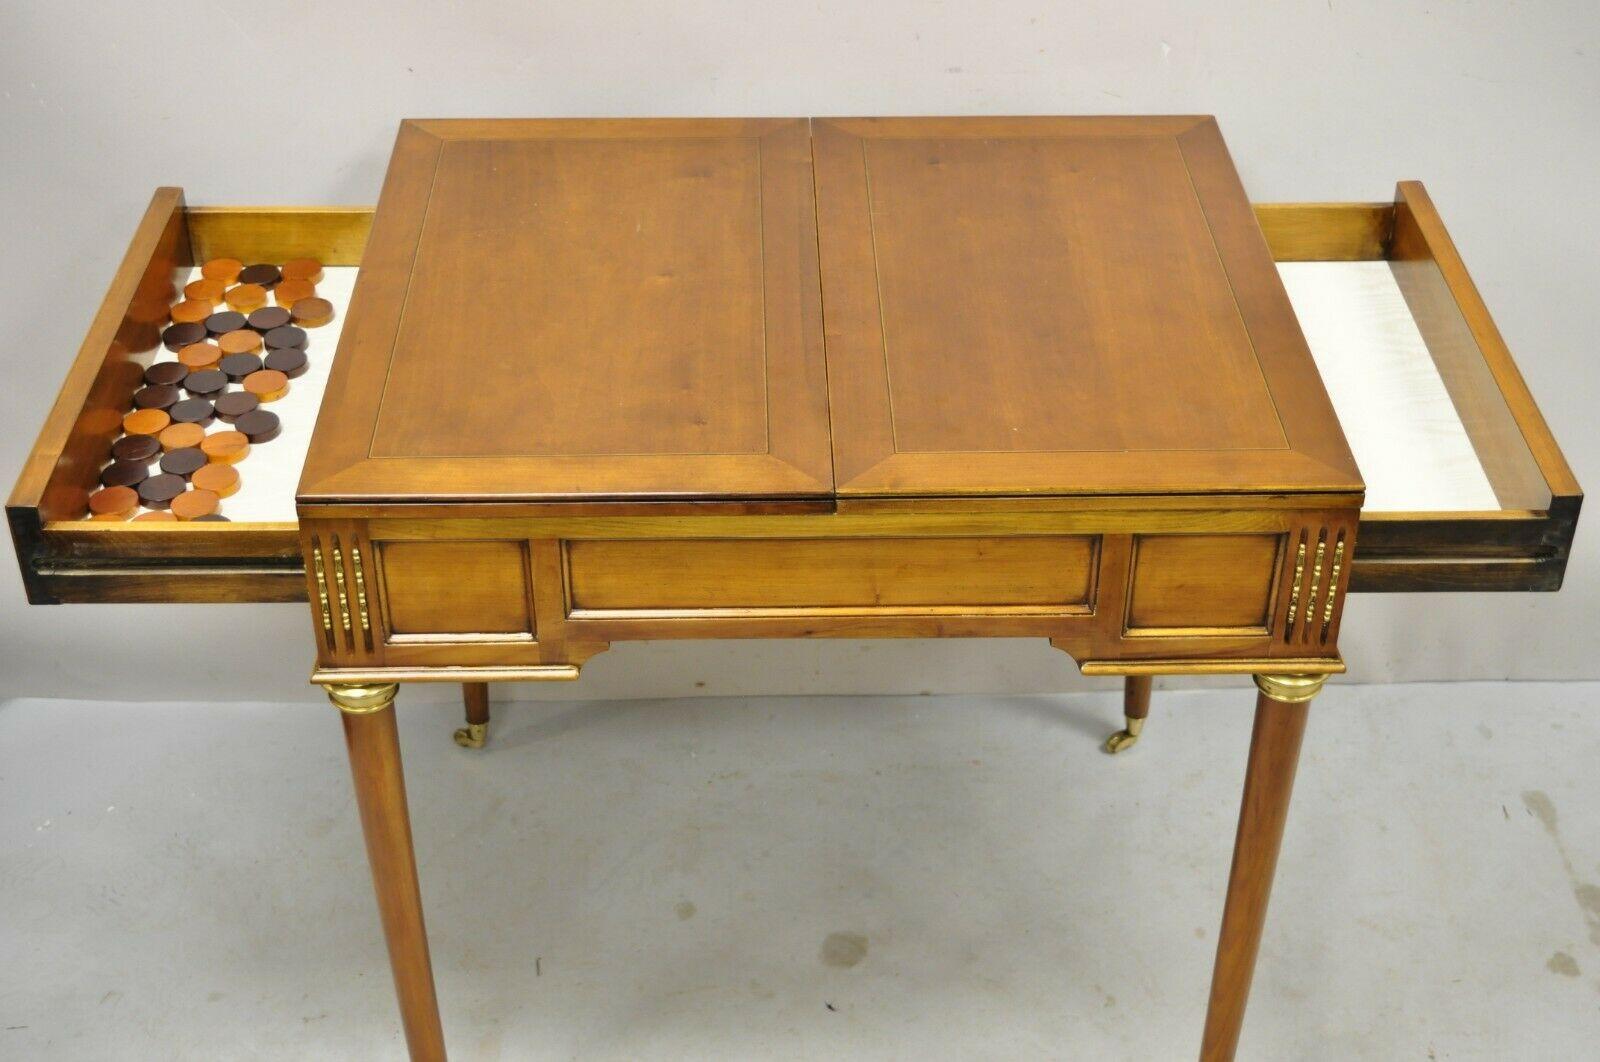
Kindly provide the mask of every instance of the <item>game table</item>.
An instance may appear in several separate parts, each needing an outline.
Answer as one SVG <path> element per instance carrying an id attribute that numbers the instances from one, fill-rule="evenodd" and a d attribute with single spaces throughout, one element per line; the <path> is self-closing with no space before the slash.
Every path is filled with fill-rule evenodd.
<path id="1" fill-rule="evenodd" d="M 444 1058 L 393 709 L 399 683 L 462 683 L 469 713 L 459 743 L 484 745 L 490 682 L 576 679 L 585 661 L 617 640 L 758 637 L 1038 637 L 1094 675 L 1126 675 L 1126 724 L 1106 745 L 1124 751 L 1145 725 L 1152 675 L 1252 674 L 1257 708 L 1201 1057 L 1231 1058 L 1238 1042 L 1309 703 L 1342 662 L 1337 646 L 1346 594 L 1367 591 L 1556 590 L 1563 576 L 1582 495 L 1424 188 L 1404 181 L 1391 202 L 1251 206 L 1213 118 L 1173 117 L 426 120 L 402 122 L 377 208 L 189 207 L 178 188 L 157 190 L 6 507 L 31 602 L 307 602 L 316 682 L 340 711 L 405 1033 L 413 1058 Z"/>

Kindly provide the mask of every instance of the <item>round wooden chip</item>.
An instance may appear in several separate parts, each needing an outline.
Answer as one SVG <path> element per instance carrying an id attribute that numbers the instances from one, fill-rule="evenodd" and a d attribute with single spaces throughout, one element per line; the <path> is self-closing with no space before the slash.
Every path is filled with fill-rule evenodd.
<path id="1" fill-rule="evenodd" d="M 243 268 L 243 263 L 237 259 L 227 258 L 211 259 L 201 266 L 202 278 L 216 280 L 226 285 L 234 284 Z"/>
<path id="2" fill-rule="evenodd" d="M 164 451 L 169 453 L 176 450 L 200 446 L 205 436 L 204 428 L 196 423 L 176 423 L 166 428 L 158 436 L 159 444 Z"/>
<path id="3" fill-rule="evenodd" d="M 207 329 L 202 323 L 177 323 L 162 332 L 162 344 L 170 351 L 176 351 L 185 346 L 204 340 L 207 336 Z"/>
<path id="4" fill-rule="evenodd" d="M 146 464 L 161 452 L 158 438 L 146 435 L 127 435 L 115 442 L 111 449 L 113 459 L 119 461 L 137 461 Z"/>
<path id="5" fill-rule="evenodd" d="M 156 510 L 146 512 L 134 517 L 134 522 L 168 522 L 175 521 L 176 517 L 169 511 L 165 510 Z"/>
<path id="6" fill-rule="evenodd" d="M 189 371 L 181 362 L 173 361 L 166 361 L 153 364 L 144 371 L 144 382 L 148 385 L 156 386 L 165 385 L 175 385 L 181 383 Z"/>
<path id="7" fill-rule="evenodd" d="M 197 489 L 187 491 L 174 497 L 171 502 L 171 511 L 180 520 L 193 520 L 217 511 L 219 499 L 215 493 L 208 490 Z"/>
<path id="8" fill-rule="evenodd" d="M 219 364 L 219 368 L 231 382 L 238 382 L 262 368 L 262 362 L 260 357 L 253 353 L 237 353 L 225 356 Z"/>
<path id="9" fill-rule="evenodd" d="M 139 503 L 139 495 L 132 488 L 125 486 L 116 486 L 103 489 L 90 495 L 88 501 L 89 512 L 96 516 L 106 516 L 114 514 L 124 514 L 124 518 L 133 514 Z"/>
<path id="10" fill-rule="evenodd" d="M 216 416 L 227 423 L 233 423 L 240 417 L 259 408 L 259 399 L 254 395 L 244 391 L 233 391 L 220 396 L 215 400 L 214 409 Z"/>
<path id="11" fill-rule="evenodd" d="M 99 482 L 106 487 L 135 487 L 149 476 L 148 464 L 144 461 L 115 461 L 100 472 Z"/>
<path id="12" fill-rule="evenodd" d="M 225 282 L 203 277 L 186 285 L 184 291 L 186 299 L 206 303 L 213 307 L 222 301 L 227 286 Z"/>
<path id="13" fill-rule="evenodd" d="M 190 478 L 194 489 L 212 492 L 220 498 L 229 497 L 239 489 L 240 479 L 238 471 L 230 464 L 218 463 L 211 463 L 195 471 Z"/>
<path id="14" fill-rule="evenodd" d="M 138 487 L 138 498 L 145 506 L 155 509 L 167 508 L 175 498 L 185 492 L 187 484 L 181 476 L 165 473 L 148 478 Z"/>
<path id="15" fill-rule="evenodd" d="M 171 423 L 171 418 L 167 412 L 159 409 L 141 409 L 129 413 L 122 418 L 124 432 L 129 435 L 157 435 Z"/>
<path id="16" fill-rule="evenodd" d="M 206 369 L 215 366 L 222 356 L 222 351 L 217 344 L 201 342 L 189 345 L 178 352 L 178 363 L 189 372 Z"/>
<path id="17" fill-rule="evenodd" d="M 170 384 L 148 385 L 135 392 L 133 399 L 134 407 L 142 409 L 157 409 L 168 410 L 180 400 L 181 394 L 179 388 Z"/>
<path id="18" fill-rule="evenodd" d="M 286 279 L 278 284 L 273 290 L 273 295 L 276 302 L 280 307 L 292 308 L 298 301 L 314 297 L 316 293 L 314 285 L 310 281 L 302 280 Z"/>
<path id="19" fill-rule="evenodd" d="M 305 327 L 318 327 L 331 321 L 334 315 L 333 304 L 326 299 L 317 297 L 299 299 L 291 308 L 291 318 L 295 324 Z"/>
<path id="20" fill-rule="evenodd" d="M 234 311 L 245 313 L 261 308 L 266 303 L 267 293 L 265 287 L 252 283 L 241 283 L 228 290 L 225 296 L 226 303 Z"/>
<path id="21" fill-rule="evenodd" d="M 242 385 L 246 391 L 255 395 L 263 403 L 274 401 L 282 397 L 287 393 L 289 385 L 288 378 L 282 371 L 263 369 L 244 378 Z"/>
<path id="22" fill-rule="evenodd" d="M 262 341 L 259 333 L 249 328 L 245 328 L 222 334 L 216 342 L 224 355 L 255 353 L 262 348 Z"/>
<path id="23" fill-rule="evenodd" d="M 252 285 L 268 288 L 275 286 L 281 280 L 281 273 L 277 267 L 269 264 L 255 264 L 246 267 L 239 273 L 239 282 L 243 285 Z"/>
<path id="24" fill-rule="evenodd" d="M 281 268 L 281 274 L 284 280 L 305 280 L 315 285 L 323 279 L 323 267 L 321 262 L 313 258 L 297 258 L 286 261 Z"/>
<path id="25" fill-rule="evenodd" d="M 291 347 L 284 347 L 271 350 L 264 361 L 265 368 L 283 372 L 288 378 L 293 379 L 303 375 L 309 367 L 307 356 L 302 349 Z"/>
<path id="26" fill-rule="evenodd" d="M 244 414 L 237 418 L 235 426 L 242 433 L 246 435 L 252 444 L 261 444 L 275 439 L 281 431 L 281 423 L 276 414 L 265 410 L 258 409 Z"/>
<path id="27" fill-rule="evenodd" d="M 213 403 L 208 398 L 196 397 L 187 399 L 174 406 L 170 412 L 172 420 L 176 423 L 187 423 L 202 426 L 209 425 L 215 418 Z"/>
<path id="28" fill-rule="evenodd" d="M 186 299 L 172 307 L 170 313 L 173 321 L 180 324 L 195 323 L 202 322 L 213 313 L 213 305 L 206 302 Z"/>
<path id="29" fill-rule="evenodd" d="M 204 321 L 207 330 L 212 336 L 217 336 L 246 327 L 247 319 L 244 314 L 233 310 L 215 312 Z"/>
<path id="30" fill-rule="evenodd" d="M 290 323 L 290 315 L 288 310 L 281 306 L 264 307 L 249 314 L 248 319 L 249 327 L 259 332 L 267 332 L 273 329 L 286 326 Z"/>
<path id="31" fill-rule="evenodd" d="M 229 430 L 206 435 L 200 444 L 201 449 L 213 463 L 232 464 L 244 458 L 249 453 L 249 440 L 241 431 Z"/>

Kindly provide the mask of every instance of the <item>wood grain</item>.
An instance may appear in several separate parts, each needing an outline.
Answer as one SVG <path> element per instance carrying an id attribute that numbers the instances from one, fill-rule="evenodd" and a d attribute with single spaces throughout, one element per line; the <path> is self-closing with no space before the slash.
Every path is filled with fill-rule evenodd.
<path id="1" fill-rule="evenodd" d="M 1263 693 L 1258 696 L 1240 814 L 1200 1056 L 1204 1062 L 1223 1062 L 1234 1058 L 1240 1036 L 1290 800 L 1309 703 L 1285 704 L 1272 700 Z"/>

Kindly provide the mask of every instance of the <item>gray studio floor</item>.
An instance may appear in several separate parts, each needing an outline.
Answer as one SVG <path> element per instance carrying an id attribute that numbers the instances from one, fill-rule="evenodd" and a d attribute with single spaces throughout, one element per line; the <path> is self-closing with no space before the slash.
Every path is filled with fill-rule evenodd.
<path id="1" fill-rule="evenodd" d="M 1251 697 L 1238 690 L 1162 691 L 1144 744 L 1116 760 L 1095 747 L 1120 708 L 1116 695 L 529 703 L 503 708 L 490 750 L 472 754 L 449 743 L 455 713 L 440 705 L 402 705 L 403 740 L 446 1035 L 457 1059 L 1191 1058 L 1198 1041 L 1245 754 Z M 221 706 L 17 701 L 0 704 L 0 1057 L 23 1059 L 400 1058 L 402 1049 L 334 712 L 309 696 L 302 704 Z M 1592 1059 L 1600 1023 L 1600 684 L 1333 686 L 1315 705 L 1241 1056 L 1260 1059 Z"/>

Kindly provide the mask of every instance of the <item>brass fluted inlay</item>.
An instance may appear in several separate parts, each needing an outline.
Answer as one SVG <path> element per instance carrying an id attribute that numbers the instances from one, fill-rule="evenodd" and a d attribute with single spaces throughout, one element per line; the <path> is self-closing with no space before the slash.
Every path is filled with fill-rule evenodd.
<path id="1" fill-rule="evenodd" d="M 370 624 L 364 574 L 359 547 L 352 542 L 351 549 L 351 554 L 355 580 L 358 611 L 361 629 L 365 633 L 370 633 Z"/>
<path id="2" fill-rule="evenodd" d="M 335 545 L 332 550 L 336 588 L 339 604 L 343 629 L 349 634 L 352 630 L 346 578 L 342 554 L 339 546 Z M 1315 595 L 1315 587 L 1313 587 L 1313 598 Z"/>
<path id="3" fill-rule="evenodd" d="M 1318 541 L 1313 564 L 1311 581 L 1305 607 L 1305 625 L 1307 636 L 1315 615 L 1327 542 L 1323 537 Z"/>
<path id="4" fill-rule="evenodd" d="M 1306 543 L 1302 540 L 1298 545 L 1295 570 L 1293 580 L 1285 633 L 1286 641 L 1292 635 L 1296 621 L 1297 613 L 1303 586 L 1303 579 L 1306 562 Z"/>
<path id="5" fill-rule="evenodd" d="M 322 623 L 325 633 L 329 635 L 333 634 L 333 626 L 330 603 L 327 591 L 325 566 L 322 553 L 319 546 L 313 545 L 313 554 L 314 569 L 317 592 L 320 604 Z"/>
<path id="6" fill-rule="evenodd" d="M 1334 553 L 1327 591 L 1326 601 L 1322 616 L 1321 639 L 1326 640 L 1334 611 L 1337 591 L 1339 583 L 1345 546 L 1345 541 L 1342 535 L 1338 540 Z"/>

